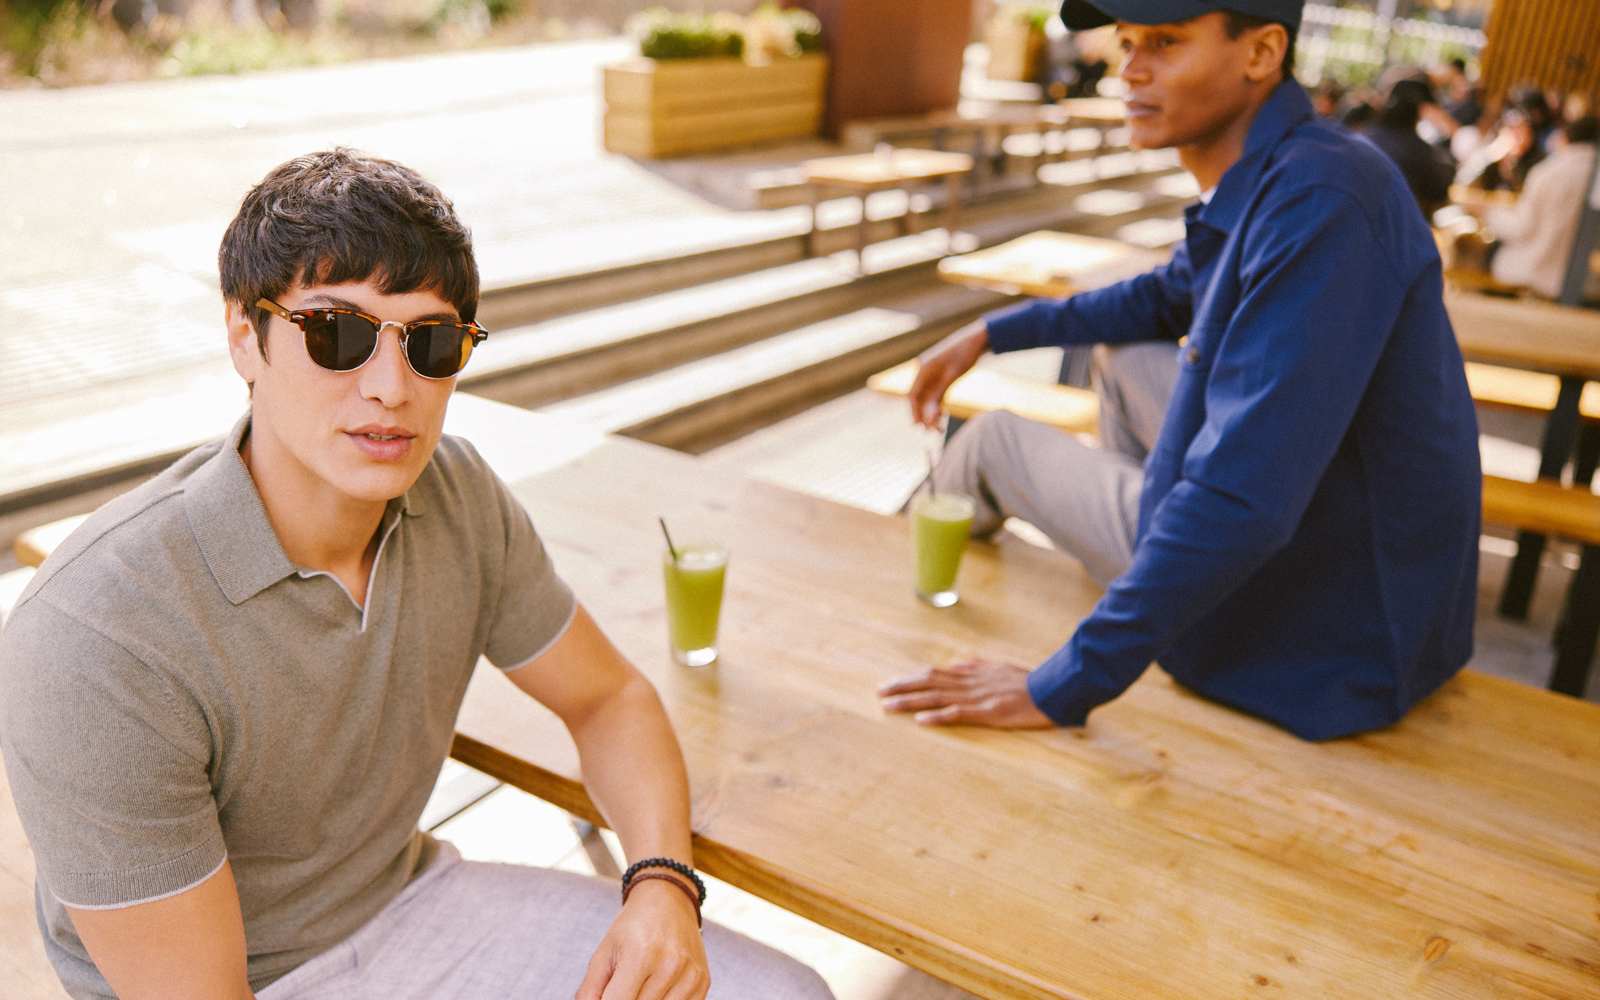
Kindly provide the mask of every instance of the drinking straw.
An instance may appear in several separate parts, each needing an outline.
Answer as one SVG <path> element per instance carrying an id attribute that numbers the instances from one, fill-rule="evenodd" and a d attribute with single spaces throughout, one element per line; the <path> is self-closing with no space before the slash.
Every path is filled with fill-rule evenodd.
<path id="1" fill-rule="evenodd" d="M 935 463 L 931 448 L 927 448 L 926 451 L 928 471 L 926 479 L 929 488 L 930 498 L 936 498 L 937 494 L 933 476 Z"/>
<path id="2" fill-rule="evenodd" d="M 660 524 L 668 546 L 669 552 L 672 556 L 675 566 L 679 561 L 679 556 L 673 544 L 663 517 L 657 517 Z"/>

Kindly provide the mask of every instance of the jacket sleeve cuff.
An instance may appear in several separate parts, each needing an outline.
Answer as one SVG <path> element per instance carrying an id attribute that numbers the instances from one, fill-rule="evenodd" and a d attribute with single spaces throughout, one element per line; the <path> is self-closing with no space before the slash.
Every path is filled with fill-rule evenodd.
<path id="1" fill-rule="evenodd" d="M 1038 708 L 1058 725 L 1075 727 L 1084 725 L 1089 711 L 1099 703 L 1082 683 L 1082 670 L 1074 655 L 1073 643 L 1069 642 L 1028 675 L 1027 684 L 1030 696 Z"/>
<path id="2" fill-rule="evenodd" d="M 1040 332 L 1045 323 L 1040 308 L 1040 300 L 1030 299 L 987 314 L 983 317 L 991 350 L 995 353 L 1003 353 L 1041 346 Z"/>

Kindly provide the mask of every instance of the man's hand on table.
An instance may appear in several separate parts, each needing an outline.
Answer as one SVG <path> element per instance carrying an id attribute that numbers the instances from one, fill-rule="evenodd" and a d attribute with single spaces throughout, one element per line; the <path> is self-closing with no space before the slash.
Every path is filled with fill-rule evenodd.
<path id="1" fill-rule="evenodd" d="M 937 429 L 943 397 L 952 383 L 971 368 L 989 347 L 986 326 L 981 319 L 958 330 L 920 356 L 918 373 L 909 394 L 913 420 L 925 428 Z"/>
<path id="2" fill-rule="evenodd" d="M 920 674 L 892 681 L 878 688 L 882 706 L 886 712 L 914 712 L 916 722 L 931 725 L 966 723 L 1002 728 L 1049 728 L 1056 724 L 1033 703 L 1026 681 L 1029 671 L 1015 665 L 985 660 L 968 659 L 954 661 L 942 668 L 933 668 Z"/>
<path id="3" fill-rule="evenodd" d="M 682 892 L 658 879 L 638 883 L 590 961 L 586 974 L 574 1000 L 703 1000 L 710 986 L 709 969 L 693 905 Z"/>

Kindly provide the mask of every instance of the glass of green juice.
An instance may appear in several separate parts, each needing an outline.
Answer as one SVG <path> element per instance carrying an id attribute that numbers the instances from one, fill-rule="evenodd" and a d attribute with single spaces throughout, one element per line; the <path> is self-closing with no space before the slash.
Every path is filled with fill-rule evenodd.
<path id="1" fill-rule="evenodd" d="M 671 549 L 664 552 L 663 563 L 670 647 L 674 660 L 681 665 L 695 667 L 708 665 L 716 660 L 718 624 L 728 554 L 726 549 L 715 545 L 679 545 L 675 555 Z"/>
<path id="2" fill-rule="evenodd" d="M 912 507 L 916 595 L 931 606 L 943 608 L 958 602 L 955 584 L 961 558 L 969 537 L 974 511 L 973 501 L 968 496 L 952 493 L 930 493 L 919 496 Z"/>

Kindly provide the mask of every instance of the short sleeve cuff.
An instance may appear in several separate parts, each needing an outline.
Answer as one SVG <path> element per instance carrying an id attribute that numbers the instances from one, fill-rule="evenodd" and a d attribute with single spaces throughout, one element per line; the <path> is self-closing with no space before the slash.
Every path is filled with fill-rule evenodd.
<path id="1" fill-rule="evenodd" d="M 219 829 L 193 849 L 173 859 L 145 867 L 113 872 L 79 873 L 44 872 L 51 894 L 68 907 L 91 910 L 116 909 L 169 898 L 203 883 L 219 870 L 227 855 L 223 838 Z"/>

